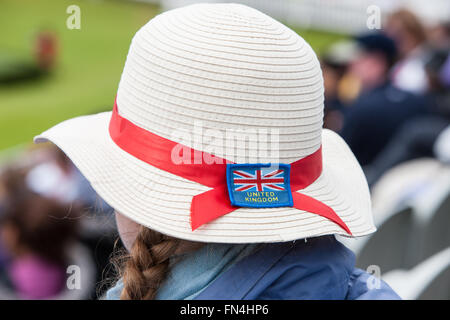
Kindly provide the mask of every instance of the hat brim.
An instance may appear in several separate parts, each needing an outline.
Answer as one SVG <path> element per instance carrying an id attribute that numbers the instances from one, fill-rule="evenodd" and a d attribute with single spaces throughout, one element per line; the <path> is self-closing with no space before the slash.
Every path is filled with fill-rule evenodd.
<path id="1" fill-rule="evenodd" d="M 321 216 L 290 207 L 268 208 L 240 208 L 192 231 L 190 224 L 190 206 L 192 197 L 211 189 L 154 167 L 130 155 L 117 146 L 110 138 L 108 128 L 111 112 L 105 112 L 99 114 L 79 117 L 65 121 L 51 128 L 35 138 L 36 143 L 50 141 L 57 145 L 75 164 L 101 197 L 117 211 L 138 223 L 159 232 L 181 239 L 203 242 L 236 243 L 279 242 L 330 234 L 348 235 L 340 226 Z M 322 138 L 323 158 L 323 172 L 315 182 L 300 192 L 316 199 L 331 207 L 349 228 L 353 236 L 364 236 L 375 231 L 371 213 L 370 195 L 365 177 L 356 159 L 344 141 L 332 131 L 324 129 Z"/>

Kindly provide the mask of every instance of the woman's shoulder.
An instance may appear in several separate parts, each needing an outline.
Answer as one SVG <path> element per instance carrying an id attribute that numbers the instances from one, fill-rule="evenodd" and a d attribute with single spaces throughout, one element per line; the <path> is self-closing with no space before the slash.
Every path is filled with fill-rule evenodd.
<path id="1" fill-rule="evenodd" d="M 332 236 L 323 236 L 304 240 L 299 240 L 291 242 L 266 244 L 258 250 L 237 263 L 201 293 L 197 298 L 202 299 L 325 299 L 337 298 L 345 296 L 354 263 L 354 254 Z"/>
<path id="2" fill-rule="evenodd" d="M 401 298 L 383 280 L 362 270 L 355 267 L 355 257 L 353 253 L 333 236 L 326 236 L 311 239 L 296 246 L 278 261 L 276 266 L 270 272 L 275 272 L 276 279 L 257 295 L 254 299 L 327 299 L 368 300 L 393 300 Z"/>
<path id="3" fill-rule="evenodd" d="M 343 299 L 347 293 L 348 285 L 354 267 L 355 259 L 354 254 L 332 236 L 324 236 L 303 240 L 299 240 L 292 244 L 292 248 L 283 256 L 278 260 L 268 272 L 266 285 L 261 287 L 261 292 L 254 292 L 252 298 L 257 299 Z"/>

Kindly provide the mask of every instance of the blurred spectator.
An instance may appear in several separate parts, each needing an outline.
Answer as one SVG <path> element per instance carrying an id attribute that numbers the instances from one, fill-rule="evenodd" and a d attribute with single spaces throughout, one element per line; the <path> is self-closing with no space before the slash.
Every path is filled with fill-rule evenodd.
<path id="1" fill-rule="evenodd" d="M 73 218 L 77 216 L 79 212 L 74 208 L 69 208 L 53 200 L 42 197 L 27 190 L 24 180 L 24 171 L 11 169 L 3 173 L 1 177 L 4 192 L 1 200 L 5 204 L 0 219 L 0 240 L 9 257 L 6 273 L 13 289 L 20 298 L 27 299 L 42 299 L 57 295 L 65 288 L 67 261 L 66 250 L 76 235 L 76 220 L 68 219 L 69 216 Z"/>
<path id="2" fill-rule="evenodd" d="M 54 66 L 57 54 L 57 37 L 53 32 L 49 31 L 40 31 L 36 36 L 34 47 L 34 52 L 36 63 L 40 70 L 44 71 L 48 71 Z"/>
<path id="3" fill-rule="evenodd" d="M 424 68 L 424 63 L 423 58 L 425 53 L 426 35 L 426 30 L 417 16 L 407 9 L 401 9 L 390 15 L 384 28 L 386 34 L 394 40 L 398 51 L 399 60 L 392 69 L 391 77 L 393 85 L 398 88 L 415 93 L 424 93 L 428 88 L 428 84 L 426 74 Z"/>
<path id="4" fill-rule="evenodd" d="M 355 55 L 356 47 L 353 41 L 343 41 L 333 44 L 323 56 L 321 62 L 322 71 L 323 75 L 325 92 L 324 113 L 324 128 L 327 128 L 337 132 L 342 129 L 343 121 L 343 114 L 345 111 L 344 103 L 354 99 L 359 92 L 359 88 L 358 83 L 352 86 L 346 86 L 348 82 L 343 85 L 345 74 L 346 76 L 347 67 L 353 56 Z"/>
<path id="5" fill-rule="evenodd" d="M 65 156 L 63 152 L 54 147 L 48 148 L 50 160 L 37 165 L 36 167 L 32 168 L 26 177 L 26 184 L 29 189 L 45 197 L 53 199 L 62 203 L 71 203 L 77 199 L 78 199 L 80 192 L 77 171 L 69 159 Z"/>
<path id="6" fill-rule="evenodd" d="M 432 110 L 434 115 L 443 118 L 448 122 L 450 119 L 450 46 L 443 48 L 438 48 L 430 51 L 427 57 L 425 67 L 427 76 L 429 80 L 430 86 L 429 94 L 432 98 L 434 102 L 432 105 L 433 109 Z"/>
<path id="7" fill-rule="evenodd" d="M 58 40 L 55 34 L 51 31 L 39 31 L 33 40 L 33 47 L 31 53 L 34 59 L 25 59 L 19 55 L 14 55 L 4 51 L 0 52 L 1 57 L 0 74 L 0 86 L 8 86 L 29 81 L 37 80 L 50 74 L 55 65 L 58 54 L 57 44 Z"/>
<path id="8" fill-rule="evenodd" d="M 26 187 L 33 191 L 45 197 L 50 198 L 65 204 L 75 203 L 91 211 L 99 211 L 103 213 L 109 213 L 113 211 L 96 193 L 93 189 L 90 184 L 74 165 L 70 159 L 58 148 L 50 144 L 44 149 L 45 155 L 41 162 L 36 164 L 29 172 L 26 177 Z"/>
<path id="9" fill-rule="evenodd" d="M 446 48 L 450 47 L 450 22 L 441 22 L 431 27 L 427 30 L 427 37 L 429 42 L 432 47 L 439 48 Z"/>
<path id="10" fill-rule="evenodd" d="M 370 91 L 386 83 L 388 77 L 388 73 L 395 61 L 397 54 L 396 46 L 392 39 L 380 33 L 374 33 L 372 34 L 365 34 L 355 38 L 359 50 L 358 50 L 349 66 L 349 73 L 355 76 L 360 81 L 362 93 Z"/>
<path id="11" fill-rule="evenodd" d="M 430 102 L 429 115 L 415 118 L 404 123 L 398 130 L 391 140 L 370 165 L 364 168 L 370 186 L 374 184 L 381 176 L 385 172 L 392 167 L 402 162 L 423 157 L 434 157 L 436 154 L 436 150 L 443 150 L 437 152 L 445 153 L 445 146 L 446 142 L 450 147 L 450 140 L 442 141 L 439 147 L 435 147 L 435 142 L 444 130 L 444 129 L 450 125 L 450 82 L 446 82 L 446 78 L 450 73 L 450 69 L 446 69 L 449 58 L 449 49 L 438 49 L 431 52 L 428 56 L 427 62 L 425 66 L 430 85 L 430 90 L 428 99 Z"/>
<path id="12" fill-rule="evenodd" d="M 388 73 L 395 60 L 396 54 L 395 44 L 390 38 L 382 34 L 378 33 L 361 36 L 356 39 L 362 52 L 353 60 L 349 67 L 349 72 L 361 82 L 362 91 L 360 95 L 348 108 L 341 134 L 348 144 L 361 164 L 366 165 L 370 163 L 386 145 L 399 127 L 409 119 L 427 113 L 427 99 L 423 96 L 418 96 L 394 87 L 388 79 Z"/>

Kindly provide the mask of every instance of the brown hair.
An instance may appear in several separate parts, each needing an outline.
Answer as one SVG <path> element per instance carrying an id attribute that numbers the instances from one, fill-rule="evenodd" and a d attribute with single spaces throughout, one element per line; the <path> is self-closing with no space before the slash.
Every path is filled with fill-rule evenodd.
<path id="1" fill-rule="evenodd" d="M 426 41 L 426 31 L 423 25 L 419 19 L 414 13 L 409 10 L 405 9 L 399 9 L 390 15 L 389 21 L 398 21 L 409 35 L 414 38 L 417 44 L 420 44 Z"/>
<path id="2" fill-rule="evenodd" d="M 118 276 L 123 278 L 124 287 L 120 297 L 123 300 L 150 300 L 154 299 L 160 286 L 166 279 L 170 271 L 170 264 L 171 260 L 185 253 L 199 249 L 204 244 L 179 239 L 171 237 L 141 226 L 140 230 L 133 244 L 129 253 L 119 252 L 113 259 L 113 263 L 118 272 Z"/>

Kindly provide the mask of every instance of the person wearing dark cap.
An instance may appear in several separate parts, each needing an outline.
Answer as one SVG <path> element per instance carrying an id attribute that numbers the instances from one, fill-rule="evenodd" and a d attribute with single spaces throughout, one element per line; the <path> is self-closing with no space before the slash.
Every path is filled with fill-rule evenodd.
<path id="1" fill-rule="evenodd" d="M 360 36 L 355 39 L 359 49 L 358 53 L 349 66 L 349 72 L 358 79 L 361 87 L 361 92 L 359 96 L 349 107 L 344 120 L 344 124 L 340 134 L 349 145 L 357 158 L 361 165 L 369 165 L 389 141 L 396 131 L 405 121 L 419 115 L 427 114 L 427 99 L 423 96 L 415 95 L 394 87 L 389 80 L 389 71 L 396 59 L 397 52 L 394 41 L 383 33 L 373 33 Z"/>

